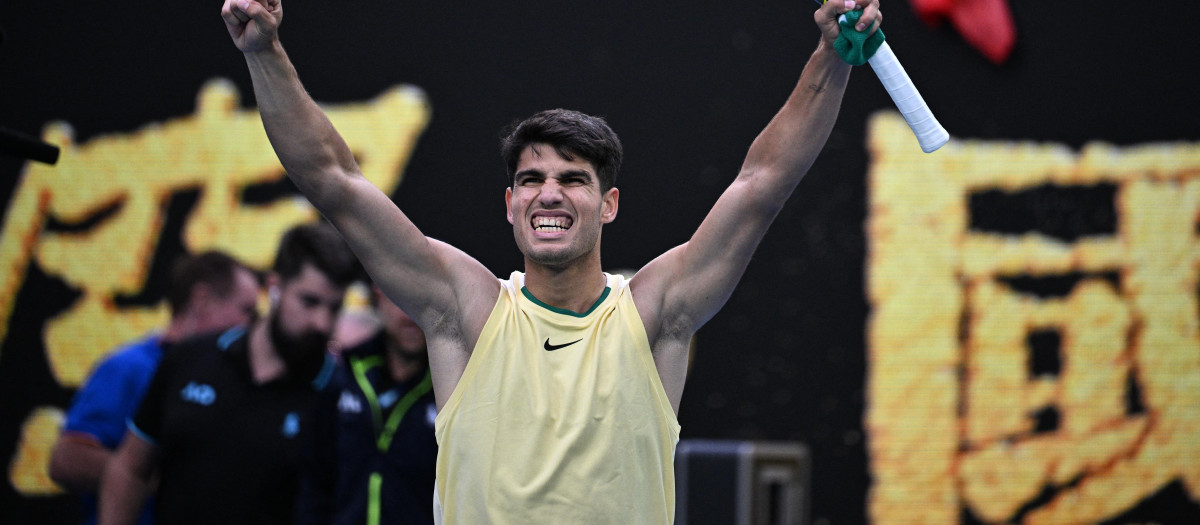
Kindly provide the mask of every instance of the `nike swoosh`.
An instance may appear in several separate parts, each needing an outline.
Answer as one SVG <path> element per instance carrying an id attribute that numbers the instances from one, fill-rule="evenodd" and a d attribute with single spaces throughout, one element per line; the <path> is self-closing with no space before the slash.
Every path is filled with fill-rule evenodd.
<path id="1" fill-rule="evenodd" d="M 544 349 L 547 351 L 552 351 L 556 350 L 572 345 L 581 341 L 581 339 L 564 344 L 558 345 L 552 345 L 547 338 L 544 344 Z"/>

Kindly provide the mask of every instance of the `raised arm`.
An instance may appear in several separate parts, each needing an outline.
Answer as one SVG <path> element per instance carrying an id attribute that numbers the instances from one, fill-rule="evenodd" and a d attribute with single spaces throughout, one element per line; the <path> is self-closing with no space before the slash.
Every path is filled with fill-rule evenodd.
<path id="1" fill-rule="evenodd" d="M 350 149 L 312 98 L 307 94 L 281 44 L 277 32 L 283 13 L 280 0 L 226 0 L 221 13 L 233 41 L 246 57 L 265 131 L 289 176 L 306 197 L 338 229 L 379 286 L 435 336 L 444 319 L 458 319 L 470 334 L 474 322 L 481 328 L 499 289 L 494 278 L 482 264 L 444 243 L 426 238 L 384 193 L 363 177 Z"/>
<path id="2" fill-rule="evenodd" d="M 716 313 L 728 299 L 767 229 L 825 144 L 837 117 L 851 68 L 832 49 L 839 32 L 836 17 L 856 7 L 853 1 L 830 0 L 813 15 L 823 35 L 787 101 L 752 144 L 738 176 L 723 194 L 689 241 L 667 252 L 643 268 L 631 283 L 636 301 L 656 353 L 656 361 L 670 397 L 677 404 L 686 370 L 687 342 L 695 331 Z M 878 27 L 878 0 L 863 0 L 857 7 L 865 6 L 861 22 Z"/>

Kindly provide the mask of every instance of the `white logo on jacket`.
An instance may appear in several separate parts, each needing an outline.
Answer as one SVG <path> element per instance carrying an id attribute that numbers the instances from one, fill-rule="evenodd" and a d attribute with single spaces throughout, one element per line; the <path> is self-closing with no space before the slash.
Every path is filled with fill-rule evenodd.
<path id="1" fill-rule="evenodd" d="M 299 434 L 300 430 L 300 416 L 295 412 L 289 412 L 285 417 L 281 430 L 282 435 L 287 438 L 292 438 Z"/>
<path id="2" fill-rule="evenodd" d="M 358 397 L 348 390 L 343 390 L 337 405 L 339 412 L 356 414 L 362 412 L 362 404 Z"/>

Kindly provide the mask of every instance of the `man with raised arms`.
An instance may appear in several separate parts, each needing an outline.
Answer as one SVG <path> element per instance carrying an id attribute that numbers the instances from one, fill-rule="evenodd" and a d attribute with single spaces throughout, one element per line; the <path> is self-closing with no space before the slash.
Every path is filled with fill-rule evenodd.
<path id="1" fill-rule="evenodd" d="M 822 38 L 783 107 L 751 145 L 742 169 L 690 239 L 648 263 L 629 280 L 602 272 L 600 252 L 601 227 L 617 218 L 619 192 L 613 185 L 623 156 L 620 141 L 603 120 L 564 109 L 539 113 L 516 125 L 501 144 L 511 183 L 505 192 L 508 217 L 526 268 L 500 280 L 478 261 L 447 243 L 426 237 L 387 196 L 363 177 L 347 145 L 303 87 L 277 36 L 283 12 L 279 0 L 226 0 L 221 13 L 234 43 L 245 55 L 266 132 L 287 173 L 309 200 L 337 227 L 378 285 L 425 330 L 438 413 L 435 430 L 439 445 L 434 513 L 440 523 L 671 523 L 674 515 L 673 453 L 680 429 L 676 418 L 685 380 L 690 337 L 727 301 L 766 230 L 823 147 L 836 119 L 851 68 L 834 51 L 838 14 L 862 7 L 859 30 L 876 31 L 880 20 L 877 0 L 830 0 L 814 14 Z"/>

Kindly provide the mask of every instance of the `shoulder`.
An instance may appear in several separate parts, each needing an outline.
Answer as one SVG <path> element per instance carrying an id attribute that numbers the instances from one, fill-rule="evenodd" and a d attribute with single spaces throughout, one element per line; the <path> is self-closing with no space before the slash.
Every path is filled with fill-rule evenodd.
<path id="1" fill-rule="evenodd" d="M 248 331 L 246 327 L 238 326 L 225 331 L 202 334 L 181 340 L 170 347 L 169 353 L 174 353 L 178 350 L 188 352 L 215 350 L 230 350 L 246 344 Z"/>
<path id="2" fill-rule="evenodd" d="M 430 238 L 431 245 L 440 256 L 447 280 L 443 285 L 447 287 L 454 297 L 441 307 L 469 308 L 476 303 L 493 299 L 496 290 L 499 286 L 499 279 L 483 264 L 459 249 L 442 241 Z M 435 280 L 427 284 L 433 290 L 440 286 Z"/>
<path id="3" fill-rule="evenodd" d="M 492 298 L 497 301 L 500 296 L 506 295 L 511 296 L 516 296 L 525 285 L 525 273 L 518 271 L 512 271 L 507 279 L 496 279 L 498 287 L 498 296 Z"/>
<path id="4" fill-rule="evenodd" d="M 163 352 L 160 367 L 166 369 L 174 367 L 192 367 L 202 362 L 219 361 L 226 352 L 234 352 L 243 351 L 246 344 L 246 329 L 242 327 L 236 327 L 226 331 L 200 335 L 184 339 L 168 346 Z"/>
<path id="5" fill-rule="evenodd" d="M 147 360 L 156 361 L 161 355 L 162 345 L 161 336 L 158 334 L 152 334 L 141 339 L 124 345 L 116 349 L 105 359 L 105 363 L 127 364 L 127 363 L 147 361 Z"/>
<path id="6" fill-rule="evenodd" d="M 441 312 L 427 324 L 421 324 L 427 335 L 437 339 L 451 340 L 461 347 L 464 352 L 469 352 L 482 331 L 501 297 L 513 295 L 519 287 L 512 278 L 504 281 L 489 273 L 485 276 L 480 274 L 474 283 L 465 283 L 461 301 L 456 306 L 457 310 Z M 440 345 L 430 344 L 431 350 Z M 520 272 L 513 272 L 514 277 Z"/>
<path id="7" fill-rule="evenodd" d="M 662 255 L 637 272 L 633 277 L 626 282 L 627 289 L 642 320 L 652 346 L 657 337 L 668 282 L 664 268 L 667 264 Z"/>
<path id="8" fill-rule="evenodd" d="M 687 280 L 689 276 L 681 275 L 682 269 L 678 263 L 686 247 L 686 243 L 671 249 L 652 260 L 636 272 L 628 281 L 629 288 L 640 309 L 644 307 L 658 309 L 662 307 L 663 298 L 671 284 L 680 280 Z"/>
<path id="9" fill-rule="evenodd" d="M 161 338 L 156 334 L 125 345 L 116 349 L 99 363 L 93 373 L 89 383 L 107 377 L 124 376 L 132 374 L 140 375 L 149 370 L 153 370 L 157 365 L 162 355 Z"/>

